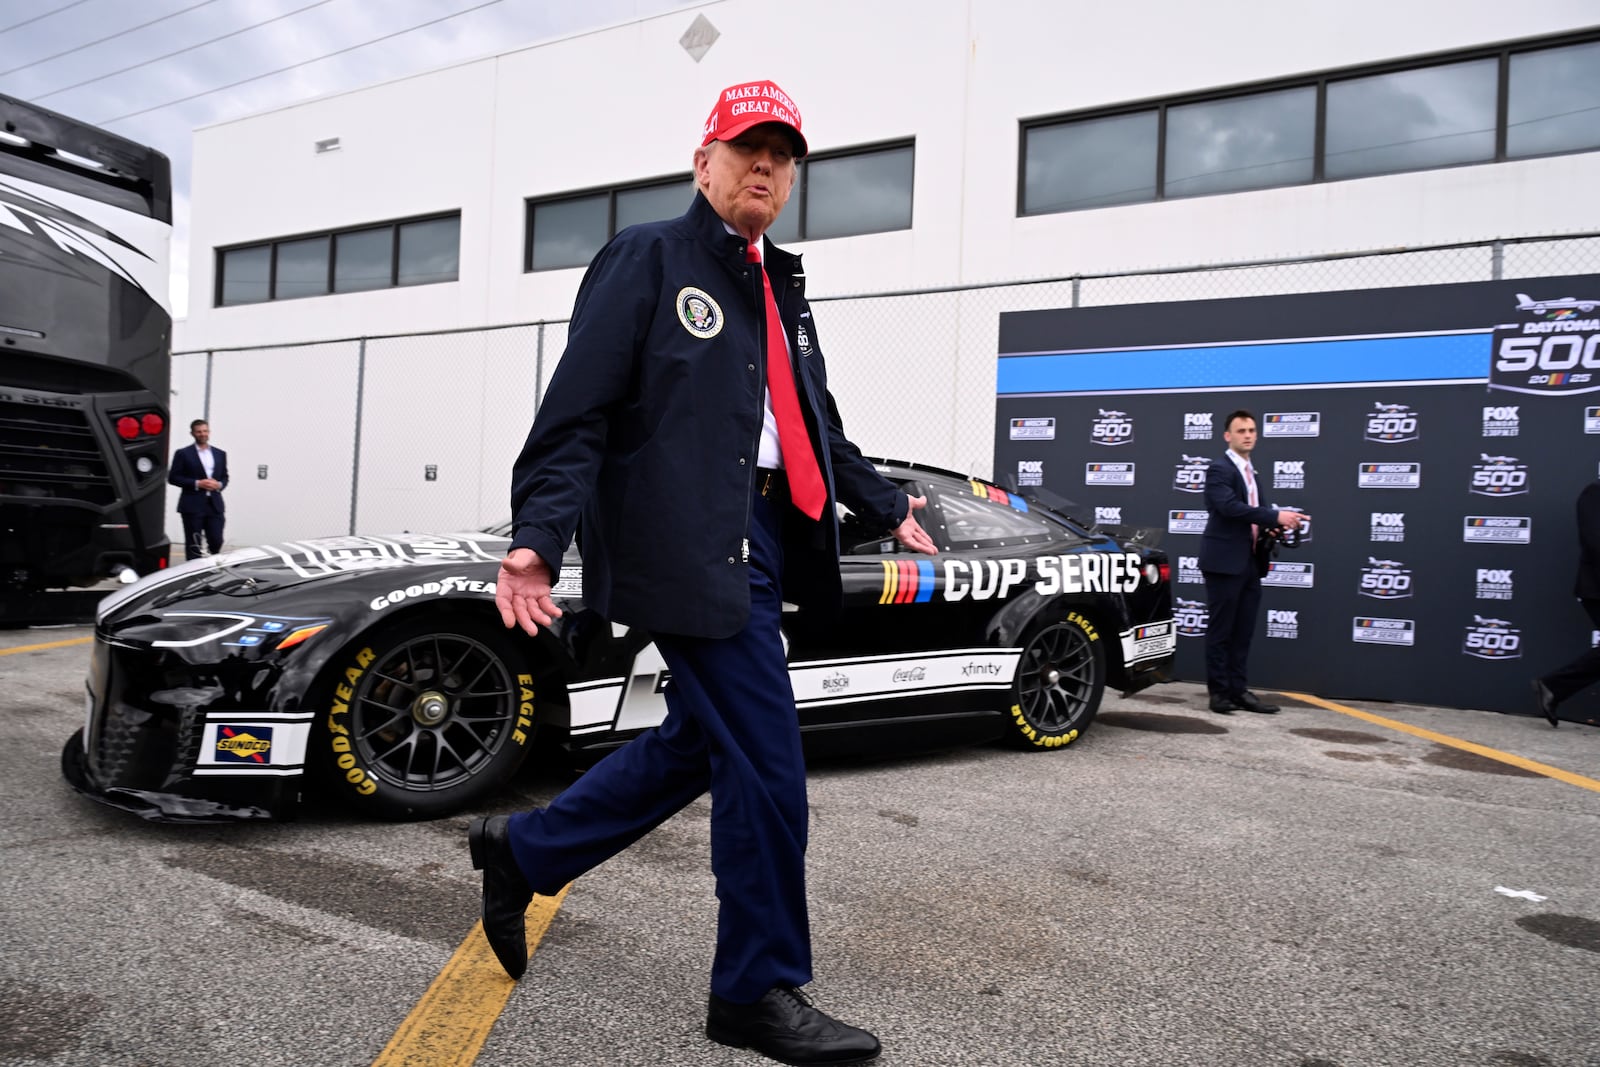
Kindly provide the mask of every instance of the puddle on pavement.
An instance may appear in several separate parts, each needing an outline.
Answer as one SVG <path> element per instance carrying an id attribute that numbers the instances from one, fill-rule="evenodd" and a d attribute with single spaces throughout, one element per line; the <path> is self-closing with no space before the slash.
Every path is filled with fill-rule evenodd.
<path id="1" fill-rule="evenodd" d="M 78 1047 L 81 1030 L 103 1010 L 96 996 L 79 990 L 64 990 L 11 980 L 2 980 L 0 984 L 0 1057 L 9 1062 L 14 1058 L 35 1061 L 54 1058 Z"/>
<path id="2" fill-rule="evenodd" d="M 1381 762 L 1394 766 L 1409 766 L 1411 761 L 1403 756 L 1393 753 L 1372 753 L 1341 750 L 1325 750 L 1323 754 L 1331 758 L 1347 762 L 1360 763 Z"/>
<path id="3" fill-rule="evenodd" d="M 1162 704 L 1184 704 L 1189 703 L 1184 697 L 1141 692 L 1133 694 L 1126 698 L 1131 701 Z"/>
<path id="4" fill-rule="evenodd" d="M 1383 744 L 1392 743 L 1392 739 L 1376 734 L 1359 731 L 1324 728 L 1294 728 L 1287 731 L 1292 734 L 1328 743 L 1358 745 Z"/>
<path id="5" fill-rule="evenodd" d="M 1227 734 L 1228 729 L 1218 724 L 1202 719 L 1186 716 L 1170 715 L 1146 712 L 1103 712 L 1094 720 L 1101 725 L 1154 732 L 1197 734 Z"/>
<path id="6" fill-rule="evenodd" d="M 1530 778 L 1539 778 L 1544 776 L 1514 765 L 1449 746 L 1435 745 L 1433 751 L 1421 758 L 1423 762 L 1442 767 L 1495 775 Z"/>

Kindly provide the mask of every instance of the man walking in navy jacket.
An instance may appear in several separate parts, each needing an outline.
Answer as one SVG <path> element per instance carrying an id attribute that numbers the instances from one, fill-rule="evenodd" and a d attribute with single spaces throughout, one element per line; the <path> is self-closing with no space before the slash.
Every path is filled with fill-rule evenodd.
<path id="1" fill-rule="evenodd" d="M 1309 516 L 1296 511 L 1270 509 L 1261 506 L 1256 476 L 1250 458 L 1257 441 L 1257 421 L 1250 411 L 1235 410 L 1225 420 L 1224 438 L 1229 447 L 1224 457 L 1211 460 L 1206 476 L 1205 497 L 1209 517 L 1198 556 L 1207 591 L 1209 617 L 1206 634 L 1206 668 L 1210 710 L 1224 715 L 1238 709 L 1270 714 L 1279 710 L 1277 706 L 1264 702 L 1246 689 L 1246 663 L 1260 600 L 1262 571 L 1255 551 L 1259 538 L 1275 527 L 1297 529 Z"/>
<path id="2" fill-rule="evenodd" d="M 189 428 L 195 443 L 176 450 L 170 466 L 168 482 L 181 490 L 177 510 L 183 523 L 186 560 L 221 552 L 226 508 L 221 494 L 228 482 L 227 459 L 223 450 L 209 446 L 209 425 L 204 419 L 195 419 Z"/>

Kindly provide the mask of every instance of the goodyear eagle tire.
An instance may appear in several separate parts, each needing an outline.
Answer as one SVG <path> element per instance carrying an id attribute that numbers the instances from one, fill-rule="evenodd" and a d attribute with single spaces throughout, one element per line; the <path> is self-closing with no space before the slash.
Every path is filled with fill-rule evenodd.
<path id="1" fill-rule="evenodd" d="M 312 744 L 320 747 L 309 761 L 321 786 L 360 812 L 379 818 L 399 820 L 437 818 L 468 808 L 509 781 L 522 763 L 533 740 L 534 685 L 505 632 L 462 619 L 416 619 L 375 632 L 345 650 L 325 693 L 328 711 Z"/>
<path id="2" fill-rule="evenodd" d="M 1058 748 L 1071 743 L 1088 727 L 1099 709 L 1106 678 L 1105 652 L 1098 630 L 1090 620 L 1076 611 L 1046 617 L 1032 624 L 1021 638 L 1023 650 L 1013 688 L 1012 728 L 1006 739 L 1015 747 L 1031 750 Z"/>

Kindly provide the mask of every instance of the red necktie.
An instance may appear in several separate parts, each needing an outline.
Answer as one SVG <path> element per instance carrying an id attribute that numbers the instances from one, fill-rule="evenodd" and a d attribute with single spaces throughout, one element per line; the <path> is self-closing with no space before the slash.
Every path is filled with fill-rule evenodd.
<path id="1" fill-rule="evenodd" d="M 792 501 L 805 514 L 814 520 L 820 519 L 827 493 L 800 407 L 783 327 L 769 279 L 762 265 L 759 247 L 753 242 L 747 248 L 747 261 L 756 265 L 763 282 L 765 301 L 768 386 Z"/>

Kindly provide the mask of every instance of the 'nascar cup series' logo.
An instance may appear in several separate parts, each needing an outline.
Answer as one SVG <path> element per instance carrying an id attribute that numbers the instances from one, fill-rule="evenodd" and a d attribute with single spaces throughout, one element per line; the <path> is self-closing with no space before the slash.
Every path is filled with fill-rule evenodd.
<path id="1" fill-rule="evenodd" d="M 1529 493 L 1527 464 L 1519 462 L 1515 457 L 1480 454 L 1482 462 L 1473 465 L 1469 493 L 1493 497 L 1507 497 Z"/>
<path id="2" fill-rule="evenodd" d="M 1184 441 L 1203 440 L 1213 440 L 1213 417 L 1211 412 L 1190 412 L 1184 414 L 1183 427 L 1183 437 Z"/>
<path id="3" fill-rule="evenodd" d="M 1096 462 L 1085 464 L 1085 485 L 1112 485 L 1131 486 L 1135 484 L 1136 463 L 1131 462 Z"/>
<path id="4" fill-rule="evenodd" d="M 1204 579 L 1199 567 L 1197 556 L 1181 555 L 1177 557 L 1178 567 L 1176 582 L 1183 584 L 1203 584 Z"/>
<path id="5" fill-rule="evenodd" d="M 1009 420 L 1009 436 L 1011 441 L 1026 440 L 1054 440 L 1056 419 L 1052 418 L 1013 418 Z"/>
<path id="6" fill-rule="evenodd" d="M 1358 467 L 1358 487 L 1364 489 L 1420 489 L 1420 463 L 1410 462 L 1400 463 L 1361 463 Z"/>
<path id="7" fill-rule="evenodd" d="M 1371 512 L 1370 538 L 1371 542 L 1392 542 L 1399 543 L 1405 541 L 1405 512 Z"/>
<path id="8" fill-rule="evenodd" d="M 1262 436 L 1268 438 L 1311 438 L 1320 436 L 1320 412 L 1269 412 L 1264 415 Z"/>
<path id="9" fill-rule="evenodd" d="M 1271 488 L 1275 490 L 1304 489 L 1306 477 L 1304 460 L 1274 460 L 1273 465 L 1273 478 Z"/>
<path id="10" fill-rule="evenodd" d="M 1183 454 L 1180 462 L 1176 464 L 1173 484 L 1172 488 L 1176 491 L 1197 494 L 1203 493 L 1205 488 L 1206 474 L 1209 463 L 1208 457 Z"/>
<path id="11" fill-rule="evenodd" d="M 1600 318 L 1593 314 L 1600 305 L 1600 299 L 1588 297 L 1536 297 L 1523 293 L 1517 295 L 1516 311 L 1525 316 L 1522 320 L 1496 326 L 1493 335 L 1494 360 L 1491 367 L 1490 388 L 1539 395 L 1569 395 L 1600 390 L 1596 372 L 1600 370 Z"/>
<path id="12" fill-rule="evenodd" d="M 1600 406 L 1592 406 L 1584 408 L 1584 434 L 1600 434 Z"/>
<path id="13" fill-rule="evenodd" d="M 1469 516 L 1464 516 L 1463 541 L 1471 543 L 1500 543 L 1531 544 L 1531 517 L 1521 516 Z"/>
<path id="14" fill-rule="evenodd" d="M 1091 421 L 1091 443 L 1113 446 L 1128 444 L 1133 442 L 1133 421 L 1124 411 L 1098 409 L 1098 416 Z"/>
<path id="15" fill-rule="evenodd" d="M 1020 460 L 1018 464 L 1018 486 L 1043 486 L 1043 460 Z"/>
<path id="16" fill-rule="evenodd" d="M 1095 523 L 1098 526 L 1122 524 L 1122 506 L 1095 506 Z"/>
<path id="17" fill-rule="evenodd" d="M 1408 405 L 1375 403 L 1374 408 L 1366 417 L 1364 439 L 1372 442 L 1390 444 L 1411 442 L 1419 439 L 1419 416 Z"/>
<path id="18" fill-rule="evenodd" d="M 1474 622 L 1466 627 L 1462 652 L 1466 655 L 1481 659 L 1499 661 L 1521 658 L 1521 630 L 1508 621 L 1474 615 Z"/>
<path id="19" fill-rule="evenodd" d="M 1414 646 L 1415 638 L 1415 621 L 1410 619 L 1400 619 L 1356 616 L 1353 620 L 1352 640 L 1356 643 L 1360 643 L 1399 646 Z"/>
<path id="20" fill-rule="evenodd" d="M 1514 588 L 1513 569 L 1493 569 L 1477 568 L 1476 573 L 1476 599 L 1501 600 L 1513 600 Z"/>
<path id="21" fill-rule="evenodd" d="M 1174 618 L 1178 634 L 1187 637 L 1200 637 L 1206 634 L 1209 616 L 1208 607 L 1205 602 L 1175 597 Z"/>
<path id="22" fill-rule="evenodd" d="M 1290 610 L 1269 609 L 1266 614 L 1266 637 L 1293 640 L 1298 638 L 1298 609 Z"/>
<path id="23" fill-rule="evenodd" d="M 1382 600 L 1397 600 L 1413 596 L 1413 585 L 1412 570 L 1398 561 L 1369 557 L 1368 565 L 1362 568 L 1358 588 L 1359 595 Z"/>
<path id="24" fill-rule="evenodd" d="M 1261 585 L 1282 588 L 1299 588 L 1308 589 L 1314 587 L 1314 564 L 1306 562 L 1274 561 L 1269 563 L 1268 573 L 1261 578 Z"/>
<path id="25" fill-rule="evenodd" d="M 1169 510 L 1168 527 L 1168 533 L 1201 534 L 1205 532 L 1208 519 L 1208 512 L 1201 510 Z"/>
<path id="26" fill-rule="evenodd" d="M 1483 406 L 1482 411 L 1482 437 L 1517 437 L 1520 433 L 1519 404 L 1509 406 Z"/>

